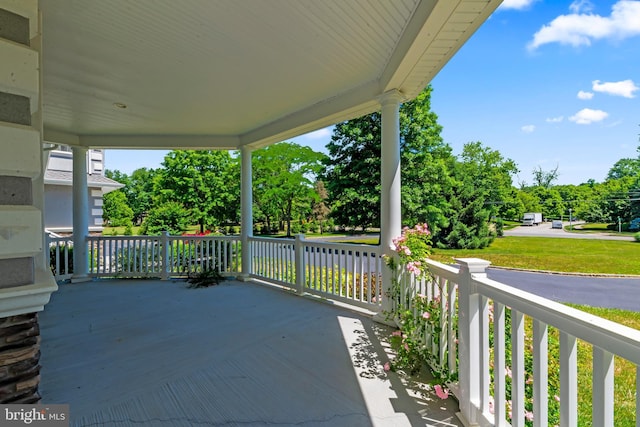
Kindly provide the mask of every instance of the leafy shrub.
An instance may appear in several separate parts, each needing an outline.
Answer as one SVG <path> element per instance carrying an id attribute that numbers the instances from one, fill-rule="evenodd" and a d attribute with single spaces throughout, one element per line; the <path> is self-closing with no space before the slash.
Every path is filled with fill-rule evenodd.
<path id="1" fill-rule="evenodd" d="M 64 244 L 59 246 L 59 251 L 60 259 L 59 263 L 60 271 L 56 271 L 57 258 L 56 253 L 56 249 L 54 246 L 50 247 L 50 266 L 51 270 L 54 275 L 62 275 L 69 274 L 73 273 L 73 246 L 71 245 L 68 246 Z M 65 260 L 64 255 L 65 251 L 68 251 L 68 272 L 66 269 L 65 264 Z"/>
<path id="2" fill-rule="evenodd" d="M 638 232 L 634 234 L 634 237 L 635 241 L 640 242 L 640 232 Z"/>
<path id="3" fill-rule="evenodd" d="M 150 235 L 157 235 L 166 230 L 171 234 L 175 235 L 182 234 L 187 228 L 189 224 L 189 211 L 183 207 L 183 205 L 177 202 L 167 202 L 150 210 L 142 225 L 141 232 Z"/>

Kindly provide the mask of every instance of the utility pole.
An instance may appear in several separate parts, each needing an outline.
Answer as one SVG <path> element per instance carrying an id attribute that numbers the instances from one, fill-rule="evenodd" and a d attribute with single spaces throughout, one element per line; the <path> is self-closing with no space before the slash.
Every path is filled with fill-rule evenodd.
<path id="1" fill-rule="evenodd" d="M 569 208 L 569 217 L 570 227 L 570 231 L 572 231 L 572 210 L 573 209 Z"/>

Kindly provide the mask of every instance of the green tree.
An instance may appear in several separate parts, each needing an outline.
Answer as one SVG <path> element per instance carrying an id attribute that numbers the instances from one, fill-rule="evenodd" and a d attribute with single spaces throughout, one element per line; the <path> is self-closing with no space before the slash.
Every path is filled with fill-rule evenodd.
<path id="1" fill-rule="evenodd" d="M 267 212 L 271 213 L 276 210 L 286 225 L 287 235 L 291 236 L 291 220 L 301 212 L 310 213 L 312 203 L 317 197 L 313 184 L 322 166 L 322 161 L 324 154 L 316 152 L 310 148 L 289 142 L 282 142 L 254 151 L 252 160 L 253 168 L 253 182 L 254 200 L 263 213 Z"/>
<path id="2" fill-rule="evenodd" d="M 133 217 L 133 210 L 128 205 L 126 196 L 122 189 L 119 189 L 103 195 L 103 220 L 108 224 L 112 226 L 125 226 L 131 224 Z"/>
<path id="3" fill-rule="evenodd" d="M 380 180 L 381 174 L 380 167 L 380 114 L 376 112 L 359 118 L 340 123 L 335 126 L 331 140 L 326 146 L 329 156 L 325 159 L 322 179 L 326 184 L 329 195 L 329 202 L 334 207 L 330 215 L 341 226 L 365 229 L 379 226 Z"/>
<path id="4" fill-rule="evenodd" d="M 216 226 L 228 221 L 236 221 L 239 215 L 239 170 L 237 158 L 232 158 L 228 151 L 212 150 L 176 150 L 170 152 L 166 155 L 161 168 L 157 173 L 154 183 L 154 191 L 157 196 L 157 203 L 175 202 L 179 203 L 187 210 L 192 221 L 199 224 L 201 233 L 208 227 Z"/>
<path id="5" fill-rule="evenodd" d="M 154 187 L 154 178 L 158 170 L 154 169 L 140 168 L 133 171 L 131 177 L 117 170 L 114 171 L 110 170 L 105 170 L 105 176 L 125 185 L 121 190 L 126 196 L 127 202 L 133 213 L 133 223 L 140 224 L 145 215 L 153 205 Z"/>
<path id="6" fill-rule="evenodd" d="M 143 222 L 140 230 L 141 234 L 156 235 L 164 231 L 168 231 L 171 235 L 180 235 L 186 230 L 189 224 L 189 213 L 180 202 L 168 201 L 152 208 Z"/>
<path id="7" fill-rule="evenodd" d="M 549 171 L 545 171 L 539 166 L 533 171 L 534 185 L 545 188 L 551 188 L 553 184 L 557 179 L 559 174 L 558 173 L 558 166 L 554 169 Z"/>
<path id="8" fill-rule="evenodd" d="M 568 209 L 565 204 L 559 192 L 554 188 L 548 188 L 541 186 L 536 186 L 531 191 L 532 196 L 538 200 L 541 208 L 540 211 L 544 218 L 555 218 L 559 219 Z"/>
<path id="9" fill-rule="evenodd" d="M 325 186 L 323 181 L 319 180 L 314 184 L 314 190 L 317 194 L 317 198 L 312 203 L 312 212 L 313 218 L 318 224 L 320 228 L 320 233 L 324 233 L 325 223 L 329 214 L 330 210 L 326 203 L 328 197 L 328 193 Z"/>
<path id="10" fill-rule="evenodd" d="M 437 116 L 431 110 L 430 102 L 431 90 L 430 85 L 416 99 L 402 104 L 400 108 L 400 133 L 402 180 L 402 213 L 407 225 L 412 226 L 420 222 L 427 222 L 435 236 L 442 227 L 448 226 L 452 209 L 447 197 L 455 183 L 451 173 L 455 159 L 451 153 L 451 149 L 440 137 L 441 127 L 437 122 Z M 330 142 L 327 146 L 329 154 L 322 179 L 327 183 L 330 203 L 333 207 L 331 215 L 340 225 L 363 229 L 379 226 L 381 165 L 381 116 L 379 111 L 371 114 L 336 125 Z"/>
<path id="11" fill-rule="evenodd" d="M 400 111 L 400 121 L 402 188 L 402 212 L 404 224 L 410 227 L 425 222 L 430 226 L 434 244 L 439 245 L 444 241 L 446 235 L 451 228 L 452 222 L 460 210 L 452 196 L 459 183 L 455 175 L 455 170 L 457 161 L 450 146 L 441 139 L 442 126 L 437 122 L 437 116 L 431 109 L 431 96 L 432 89 L 430 85 L 413 100 L 402 104 Z"/>
<path id="12" fill-rule="evenodd" d="M 485 147 L 480 142 L 466 143 L 454 169 L 457 183 L 450 197 L 455 209 L 451 217 L 451 225 L 443 230 L 441 239 L 437 243 L 441 246 L 463 248 L 482 248 L 487 246 L 493 241 L 497 231 L 489 226 L 493 218 L 497 217 L 505 201 L 512 196 L 512 175 L 518 171 L 514 162 L 509 159 L 504 159 L 498 151 Z"/>
<path id="13" fill-rule="evenodd" d="M 617 161 L 612 167 L 609 171 L 607 176 L 607 180 L 612 180 L 624 178 L 629 177 L 635 178 L 640 177 L 640 146 L 638 146 L 636 150 L 638 153 L 638 158 L 624 158 Z"/>

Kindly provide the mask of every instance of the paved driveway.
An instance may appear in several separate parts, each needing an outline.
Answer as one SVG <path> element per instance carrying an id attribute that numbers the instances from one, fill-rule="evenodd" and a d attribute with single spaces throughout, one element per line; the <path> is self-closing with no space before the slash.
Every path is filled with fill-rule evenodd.
<path id="1" fill-rule="evenodd" d="M 504 235 L 507 236 L 524 236 L 549 237 L 583 239 L 618 240 L 634 241 L 633 237 L 629 236 L 619 236 L 614 233 L 574 233 L 568 232 L 563 229 L 555 229 L 551 228 L 551 222 L 546 222 L 536 226 L 520 226 L 509 230 L 505 230 Z M 569 222 L 564 222 L 565 227 L 569 225 Z M 580 225 L 582 222 L 577 222 L 573 225 Z"/>

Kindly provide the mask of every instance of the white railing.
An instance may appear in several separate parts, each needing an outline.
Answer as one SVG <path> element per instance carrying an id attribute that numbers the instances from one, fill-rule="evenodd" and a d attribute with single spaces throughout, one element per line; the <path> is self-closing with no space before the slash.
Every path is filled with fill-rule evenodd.
<path id="1" fill-rule="evenodd" d="M 338 244 L 308 240 L 299 234 L 295 239 L 251 238 L 252 266 L 251 276 L 295 290 L 300 294 L 308 293 L 374 310 L 378 309 L 381 304 L 382 285 L 381 281 L 382 265 L 379 247 L 368 245 Z"/>
<path id="2" fill-rule="evenodd" d="M 64 237 L 54 236 L 51 234 L 45 234 L 46 236 L 47 246 L 49 250 L 50 267 L 54 276 L 57 281 L 66 280 L 70 279 L 73 274 L 73 242 L 70 237 Z"/>
<path id="3" fill-rule="evenodd" d="M 302 244 L 301 265 L 305 274 L 303 291 L 324 297 L 341 301 L 370 309 L 376 309 L 381 306 L 382 296 L 382 268 L 383 264 L 379 246 L 348 244 L 339 244 L 306 240 L 302 238 L 298 238 Z"/>
<path id="4" fill-rule="evenodd" d="M 288 288 L 296 289 L 295 241 L 291 239 L 277 238 L 260 238 L 252 237 L 250 239 L 252 263 L 251 266 L 251 276 L 257 278 L 269 281 Z"/>
<path id="5" fill-rule="evenodd" d="M 214 269 L 224 275 L 236 274 L 239 270 L 240 243 L 239 238 L 226 236 L 170 236 L 165 233 L 159 236 L 91 236 L 87 238 L 89 253 L 89 275 L 93 277 L 155 277 L 166 279 L 173 277 L 185 277 L 193 273 Z"/>
<path id="6" fill-rule="evenodd" d="M 497 426 L 577 426 L 585 423 L 584 414 L 578 415 L 578 403 L 585 393 L 591 397 L 593 426 L 613 427 L 614 395 L 614 361 L 616 357 L 624 359 L 635 369 L 636 390 L 640 389 L 640 331 L 626 327 L 488 279 L 485 272 L 489 262 L 476 259 L 459 259 L 459 268 L 427 260 L 430 272 L 427 279 L 417 280 L 407 272 L 400 274 L 397 288 L 392 290 L 392 309 L 400 326 L 399 313 L 411 311 L 418 317 L 414 303 L 418 297 L 432 304 L 438 314 L 437 322 L 425 326 L 422 339 L 432 368 L 448 377 L 448 385 L 460 403 L 460 416 L 468 425 Z M 328 243 L 310 240 L 298 235 L 295 239 L 250 238 L 244 255 L 250 258 L 248 276 L 289 288 L 300 294 L 308 293 L 376 311 L 381 311 L 383 263 L 379 246 Z M 88 237 L 89 275 L 93 277 L 181 277 L 213 267 L 226 276 L 241 273 L 241 245 L 239 237 L 213 236 L 170 236 L 166 233 L 160 236 Z M 58 280 L 73 273 L 70 239 L 49 238 L 53 269 Z M 578 343 L 589 348 L 593 358 L 592 381 L 578 386 L 577 359 Z M 635 426 L 640 427 L 640 400 L 635 392 Z"/>
<path id="7" fill-rule="evenodd" d="M 425 331 L 424 343 L 432 355 L 431 362 L 436 370 L 446 366 L 451 373 L 457 374 L 458 381 L 448 385 L 460 402 L 460 415 L 468 425 L 491 426 L 545 426 L 549 425 L 572 426 L 586 425 L 585 414 L 578 415 L 578 400 L 590 395 L 592 425 L 605 427 L 614 426 L 614 356 L 627 360 L 635 369 L 637 391 L 640 380 L 637 371 L 640 364 L 640 331 L 583 312 L 488 279 L 485 273 L 488 262 L 476 259 L 459 259 L 460 269 L 428 260 L 432 279 L 416 282 L 407 272 L 400 279 L 395 301 L 395 309 L 410 309 L 417 294 L 441 306 L 439 323 L 441 327 L 437 347 L 432 347 L 436 339 Z M 578 387 L 577 341 L 591 350 L 593 361 L 592 380 Z M 632 425 L 640 426 L 640 397 L 635 392 L 635 422 L 631 420 Z M 550 365 L 559 367 L 559 373 L 548 370 Z"/>

